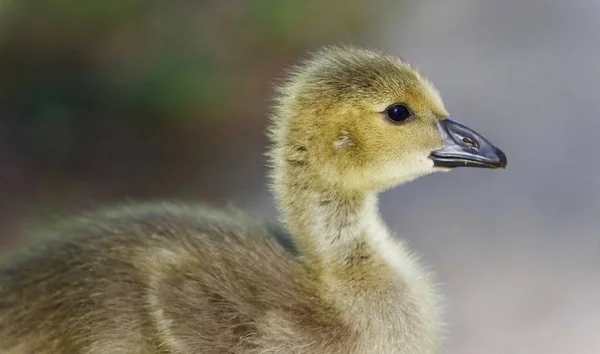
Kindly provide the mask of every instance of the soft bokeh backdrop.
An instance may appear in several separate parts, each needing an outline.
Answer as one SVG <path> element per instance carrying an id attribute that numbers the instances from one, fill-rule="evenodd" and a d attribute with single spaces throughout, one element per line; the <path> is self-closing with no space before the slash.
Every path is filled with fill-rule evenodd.
<path id="1" fill-rule="evenodd" d="M 597 86 L 600 81 L 600 2 L 589 0 L 558 0 L 366 1 L 352 0 L 290 1 L 268 0 L 237 1 L 67 0 L 4 0 L 0 2 L 0 223 L 0 249 L 11 250 L 27 237 L 44 237 L 37 230 L 55 217 L 98 205 L 126 200 L 171 199 L 199 200 L 221 205 L 231 203 L 268 216 L 275 213 L 265 186 L 264 160 L 266 109 L 273 82 L 300 56 L 325 44 L 347 43 L 382 49 L 408 59 L 438 86 L 452 115 L 490 138 L 507 152 L 509 163 L 506 171 L 460 169 L 448 174 L 433 175 L 383 195 L 382 211 L 391 228 L 406 237 L 436 268 L 448 298 L 449 332 L 446 354 L 561 353 L 600 353 L 600 160 L 596 146 L 600 129 L 600 103 Z"/>

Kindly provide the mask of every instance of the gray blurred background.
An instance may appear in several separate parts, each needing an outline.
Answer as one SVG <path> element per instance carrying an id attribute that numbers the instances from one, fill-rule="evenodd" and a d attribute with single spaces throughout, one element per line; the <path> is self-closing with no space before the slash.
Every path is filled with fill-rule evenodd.
<path id="1" fill-rule="evenodd" d="M 448 299 L 449 335 L 445 352 L 454 354 L 537 353 L 600 354 L 600 160 L 597 143 L 600 126 L 600 102 L 597 98 L 600 79 L 600 2 L 589 0 L 551 0 L 375 1 L 341 0 L 301 1 L 257 0 L 248 1 L 30 0 L 2 0 L 0 8 L 0 249 L 10 250 L 29 237 L 44 238 L 39 230 L 58 216 L 124 200 L 172 199 L 199 200 L 222 206 L 231 203 L 271 217 L 275 212 L 266 189 L 263 164 L 265 112 L 273 82 L 300 56 L 325 44 L 347 43 L 382 49 L 408 59 L 438 86 L 453 117 L 479 131 L 504 150 L 510 163 L 504 172 L 461 168 L 451 173 L 433 175 L 386 193 L 382 198 L 383 215 L 392 229 L 403 235 L 436 268 Z"/>

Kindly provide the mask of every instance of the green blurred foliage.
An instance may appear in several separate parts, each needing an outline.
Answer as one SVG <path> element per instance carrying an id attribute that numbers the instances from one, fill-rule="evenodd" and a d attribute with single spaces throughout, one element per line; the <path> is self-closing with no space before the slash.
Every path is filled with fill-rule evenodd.
<path id="1" fill-rule="evenodd" d="M 122 135 L 169 131 L 188 130 L 191 126 L 218 124 L 220 120 L 244 116 L 251 119 L 261 111 L 266 99 L 256 95 L 265 93 L 266 81 L 277 72 L 277 65 L 303 48 L 310 47 L 335 37 L 348 38 L 358 31 L 365 18 L 364 11 L 358 2 L 326 1 L 287 1 L 267 0 L 245 1 L 221 1 L 61 0 L 19 0 L 5 3 L 0 44 L 0 68 L 5 75 L 0 84 L 0 98 L 3 108 L 2 126 L 14 135 L 9 145 L 52 155 L 63 155 L 80 151 L 80 145 L 112 132 Z"/>

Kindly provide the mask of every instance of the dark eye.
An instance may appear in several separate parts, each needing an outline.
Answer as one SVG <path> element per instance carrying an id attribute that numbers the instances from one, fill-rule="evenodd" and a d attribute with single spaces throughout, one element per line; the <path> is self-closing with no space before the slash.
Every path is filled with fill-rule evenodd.
<path id="1" fill-rule="evenodd" d="M 398 123 L 406 121 L 406 120 L 412 116 L 412 115 L 409 109 L 403 105 L 399 104 L 394 104 L 386 109 L 386 113 L 389 119 L 394 122 Z"/>

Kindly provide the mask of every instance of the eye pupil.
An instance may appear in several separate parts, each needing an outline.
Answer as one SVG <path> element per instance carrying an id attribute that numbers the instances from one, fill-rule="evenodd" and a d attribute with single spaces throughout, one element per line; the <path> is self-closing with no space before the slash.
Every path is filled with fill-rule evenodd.
<path id="1" fill-rule="evenodd" d="M 411 112 L 404 105 L 397 104 L 390 106 L 386 111 L 386 113 L 389 119 L 394 122 L 402 122 L 406 120 L 411 117 Z"/>

